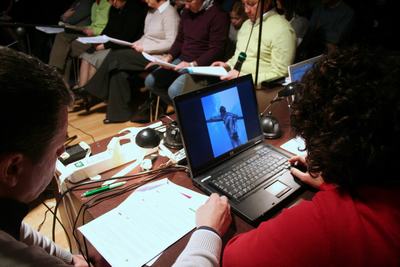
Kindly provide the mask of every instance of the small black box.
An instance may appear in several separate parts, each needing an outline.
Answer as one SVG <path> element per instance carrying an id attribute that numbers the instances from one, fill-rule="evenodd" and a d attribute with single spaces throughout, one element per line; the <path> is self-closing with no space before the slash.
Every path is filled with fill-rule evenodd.
<path id="1" fill-rule="evenodd" d="M 77 144 L 67 148 L 65 152 L 59 157 L 59 160 L 65 165 L 67 165 L 71 163 L 79 160 L 85 157 L 87 152 L 87 149 L 82 148 L 80 145 L 81 144 Z"/>

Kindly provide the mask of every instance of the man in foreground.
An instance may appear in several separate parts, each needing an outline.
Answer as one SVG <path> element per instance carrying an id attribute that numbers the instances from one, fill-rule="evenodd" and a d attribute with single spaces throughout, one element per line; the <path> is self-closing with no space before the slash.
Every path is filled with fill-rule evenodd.
<path id="1" fill-rule="evenodd" d="M 83 267 L 88 265 L 81 255 L 74 255 L 59 247 L 51 241 L 34 230 L 22 221 L 28 212 L 28 204 L 37 198 L 45 189 L 54 176 L 56 159 L 64 152 L 64 144 L 67 132 L 67 108 L 72 101 L 72 97 L 61 78 L 54 69 L 36 59 L 7 48 L 0 47 L 0 109 L 1 113 L 0 122 L 2 129 L 0 133 L 0 207 L 3 214 L 0 223 L 0 265 L 5 266 L 70 266 Z"/>

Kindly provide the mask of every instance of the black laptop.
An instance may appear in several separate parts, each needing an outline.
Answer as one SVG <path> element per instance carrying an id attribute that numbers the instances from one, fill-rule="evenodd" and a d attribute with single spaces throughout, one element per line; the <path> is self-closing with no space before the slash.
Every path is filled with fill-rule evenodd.
<path id="1" fill-rule="evenodd" d="M 255 91 L 251 75 L 246 75 L 233 80 L 221 82 L 190 93 L 177 96 L 174 100 L 175 109 L 193 182 L 204 191 L 208 193 L 218 192 L 227 196 L 233 209 L 241 216 L 251 223 L 255 223 L 265 214 L 300 188 L 299 184 L 294 180 L 288 169 L 288 159 L 290 155 L 283 151 L 266 144 L 261 129 Z"/>

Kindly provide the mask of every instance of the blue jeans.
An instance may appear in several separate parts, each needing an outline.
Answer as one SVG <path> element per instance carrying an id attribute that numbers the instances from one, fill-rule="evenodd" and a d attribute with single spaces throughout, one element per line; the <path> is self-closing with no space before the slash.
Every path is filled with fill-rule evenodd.
<path id="1" fill-rule="evenodd" d="M 175 82 L 179 79 L 181 75 L 177 72 L 172 70 L 162 69 L 164 68 L 159 67 L 147 76 L 145 80 L 145 87 L 149 89 L 153 93 L 161 97 L 162 100 L 166 103 L 171 103 L 171 98 L 172 100 L 176 95 L 175 93 L 172 98 L 170 97 L 168 93 L 170 90 L 174 92 L 182 92 L 182 84 L 178 82 L 175 86 Z M 172 61 L 172 63 L 176 65 L 180 63 L 181 61 L 179 58 Z"/>

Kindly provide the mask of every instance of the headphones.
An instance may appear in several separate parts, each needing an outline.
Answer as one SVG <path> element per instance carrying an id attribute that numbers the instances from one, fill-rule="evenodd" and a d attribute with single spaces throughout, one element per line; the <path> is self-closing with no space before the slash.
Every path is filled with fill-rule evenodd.
<path id="1" fill-rule="evenodd" d="M 167 125 L 165 134 L 164 135 L 164 145 L 169 148 L 174 149 L 181 149 L 183 146 L 181 137 L 180 130 L 176 122 L 174 121 Z"/>

